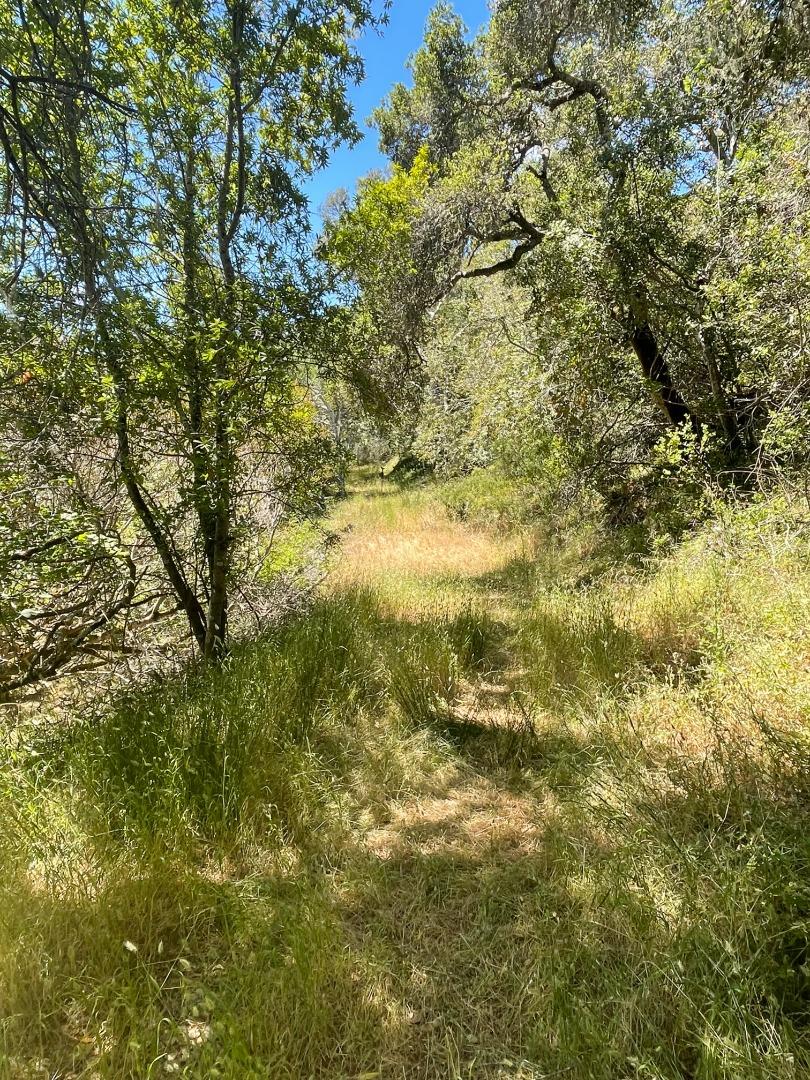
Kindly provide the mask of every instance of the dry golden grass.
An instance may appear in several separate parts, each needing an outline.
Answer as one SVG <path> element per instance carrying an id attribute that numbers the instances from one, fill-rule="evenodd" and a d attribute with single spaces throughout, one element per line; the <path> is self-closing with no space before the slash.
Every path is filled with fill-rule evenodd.
<path id="1" fill-rule="evenodd" d="M 513 560 L 524 556 L 532 541 L 529 532 L 483 532 L 451 518 L 445 506 L 427 488 L 402 495 L 380 480 L 355 487 L 351 501 L 338 508 L 332 518 L 333 527 L 341 537 L 339 557 L 330 577 L 330 587 L 334 590 L 364 588 L 372 589 L 399 614 L 412 616 L 453 611 L 469 600 L 468 582 L 495 576 Z"/>
<path id="2" fill-rule="evenodd" d="M 432 795 L 395 804 L 390 807 L 390 820 L 386 826 L 368 831 L 363 840 L 371 852 L 383 859 L 409 854 L 464 856 L 517 857 L 534 851 L 534 843 L 542 834 L 543 825 L 554 811 L 553 800 L 550 796 L 544 800 L 512 793 L 485 776 L 473 774 L 459 779 L 440 795 Z"/>

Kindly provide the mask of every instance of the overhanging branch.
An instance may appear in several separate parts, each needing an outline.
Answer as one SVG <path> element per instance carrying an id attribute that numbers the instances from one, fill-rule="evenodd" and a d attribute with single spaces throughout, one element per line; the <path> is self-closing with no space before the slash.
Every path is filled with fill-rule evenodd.
<path id="1" fill-rule="evenodd" d="M 493 264 L 485 266 L 477 266 L 457 271 L 451 278 L 449 284 L 451 288 L 460 280 L 494 276 L 504 271 L 515 268 L 525 256 L 538 247 L 545 238 L 546 233 L 527 219 L 518 208 L 510 212 L 509 217 L 513 224 L 513 228 L 496 230 L 482 238 L 485 243 L 508 239 L 517 241 L 515 247 L 509 255 Z"/>

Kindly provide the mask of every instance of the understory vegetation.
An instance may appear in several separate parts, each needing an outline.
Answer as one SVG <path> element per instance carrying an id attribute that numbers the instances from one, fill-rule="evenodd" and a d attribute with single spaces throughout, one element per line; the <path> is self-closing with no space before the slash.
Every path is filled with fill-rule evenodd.
<path id="1" fill-rule="evenodd" d="M 601 524 L 494 525 L 489 482 L 398 485 L 361 470 L 350 477 L 350 497 L 331 511 L 329 573 L 310 611 L 234 652 L 217 673 L 199 669 L 127 695 L 113 710 L 74 716 L 70 725 L 33 720 L 16 728 L 3 760 L 0 923 L 0 1076 L 398 1077 L 795 1078 L 810 1070 L 810 842 L 808 838 L 810 542 L 805 505 L 777 496 L 719 510 L 713 521 L 668 556 L 641 557 Z"/>

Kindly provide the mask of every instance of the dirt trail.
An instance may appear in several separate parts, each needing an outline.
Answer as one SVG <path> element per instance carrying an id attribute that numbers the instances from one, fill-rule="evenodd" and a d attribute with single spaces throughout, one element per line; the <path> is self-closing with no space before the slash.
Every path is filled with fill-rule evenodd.
<path id="1" fill-rule="evenodd" d="M 526 558 L 527 536 L 481 531 L 448 515 L 444 508 L 422 493 L 404 494 L 382 483 L 359 489 L 341 508 L 337 524 L 344 531 L 340 559 L 332 576 L 335 588 L 361 586 L 373 588 L 406 620 L 450 613 L 469 606 L 484 613 L 497 625 L 514 616 L 513 601 L 502 581 L 513 561 Z M 445 790 L 406 800 L 391 807 L 390 821 L 366 835 L 369 850 L 382 859 L 420 854 L 471 855 L 497 863 L 534 850 L 540 822 L 546 818 L 551 807 L 534 797 L 509 790 L 498 773 L 499 741 L 518 740 L 527 723 L 520 696 L 515 696 L 515 682 L 523 673 L 504 655 L 496 670 L 486 670 L 462 683 L 452 709 L 455 726 L 481 732 L 481 738 L 471 738 L 485 753 L 468 757 L 453 771 Z"/>

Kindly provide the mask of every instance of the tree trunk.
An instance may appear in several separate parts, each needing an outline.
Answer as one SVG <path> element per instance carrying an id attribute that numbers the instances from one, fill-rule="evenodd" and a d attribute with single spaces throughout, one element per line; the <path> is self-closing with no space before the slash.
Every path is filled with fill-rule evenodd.
<path id="1" fill-rule="evenodd" d="M 150 536 L 163 565 L 170 583 L 187 618 L 192 633 L 200 649 L 204 651 L 206 640 L 206 622 L 203 610 L 196 595 L 187 582 L 181 568 L 172 551 L 170 542 L 152 512 L 141 490 L 130 446 L 126 388 L 123 371 L 112 356 L 108 345 L 106 355 L 107 365 L 114 380 L 117 403 L 117 415 L 116 430 L 119 465 L 126 490 L 133 508 Z"/>
<path id="2" fill-rule="evenodd" d="M 230 513 L 224 513 L 218 516 L 212 564 L 205 646 L 206 659 L 221 659 L 227 651 L 228 593 L 229 563 L 229 539 Z"/>
<path id="3" fill-rule="evenodd" d="M 221 659 L 227 651 L 227 641 L 232 532 L 232 481 L 235 463 L 230 431 L 230 399 L 227 387 L 231 373 L 238 360 L 240 324 L 237 277 L 232 255 L 232 246 L 238 233 L 244 209 L 247 174 L 241 59 L 246 13 L 245 0 L 234 0 L 228 7 L 231 19 L 231 52 L 228 76 L 228 116 L 223 153 L 223 169 L 217 195 L 217 245 L 224 283 L 223 298 L 223 329 L 215 362 L 215 419 L 211 482 L 213 488 L 214 530 L 209 557 L 210 587 L 205 646 L 205 656 L 209 659 Z"/>
<path id="4" fill-rule="evenodd" d="M 79 124 L 68 106 L 66 129 L 72 188 L 76 202 L 75 225 L 75 238 L 81 260 L 87 310 L 94 315 L 102 359 L 112 379 L 116 397 L 116 439 L 122 479 L 133 509 L 145 528 L 163 565 L 172 588 L 187 618 L 190 629 L 199 647 L 203 650 L 206 640 L 205 615 L 196 595 L 184 576 L 182 567 L 173 550 L 170 538 L 162 529 L 143 492 L 131 448 L 129 426 L 129 402 L 126 376 L 110 335 L 103 299 L 98 283 L 101 255 L 99 239 L 92 227 L 92 220 L 86 197 L 78 141 Z"/>
<path id="5" fill-rule="evenodd" d="M 640 363 L 645 376 L 652 385 L 656 402 L 672 424 L 677 427 L 687 422 L 695 432 L 699 432 L 699 423 L 674 385 L 668 363 L 660 350 L 655 335 L 646 321 L 633 327 L 631 334 L 631 343 Z"/>

